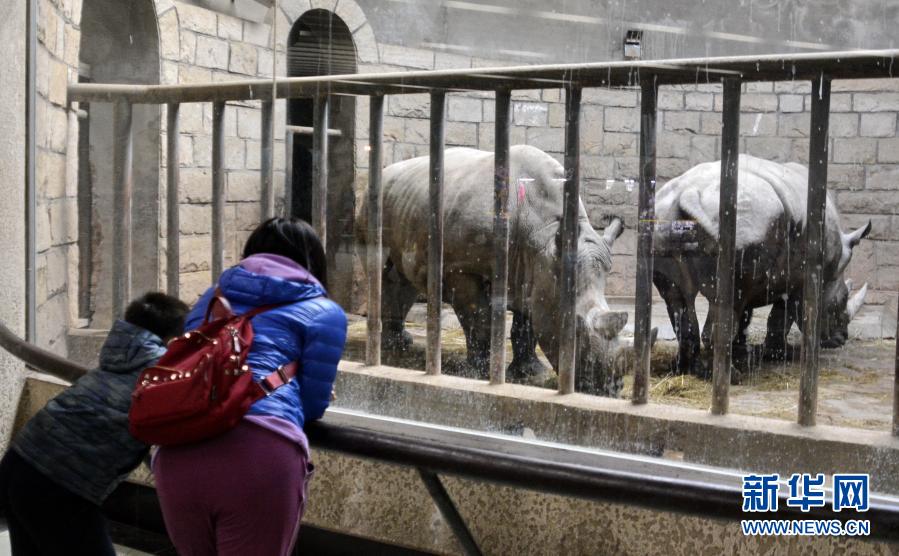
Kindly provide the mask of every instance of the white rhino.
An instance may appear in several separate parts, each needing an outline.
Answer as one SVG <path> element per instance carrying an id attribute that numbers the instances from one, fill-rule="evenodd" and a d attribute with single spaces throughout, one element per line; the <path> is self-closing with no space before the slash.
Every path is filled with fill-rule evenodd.
<path id="1" fill-rule="evenodd" d="M 556 160 L 536 148 L 522 145 L 511 147 L 510 157 L 508 310 L 513 311 L 513 359 L 508 372 L 511 379 L 543 370 L 534 352 L 538 343 L 554 368 L 558 369 L 560 318 L 559 303 L 560 233 L 562 216 L 564 169 Z M 465 332 L 468 364 L 486 377 L 489 362 L 491 281 L 493 260 L 494 153 L 467 148 L 452 148 L 445 151 L 444 297 L 452 306 Z M 407 347 L 410 338 L 404 330 L 405 317 L 421 291 L 427 292 L 429 193 L 429 157 L 420 157 L 389 165 L 383 172 L 383 239 L 386 260 L 383 283 L 383 344 L 387 350 Z M 627 313 L 611 311 L 604 296 L 605 278 L 611 267 L 611 243 L 621 234 L 621 222 L 615 219 L 602 237 L 591 227 L 582 203 L 579 210 L 577 328 L 577 390 L 618 395 L 625 358 L 616 337 L 627 321 Z M 367 199 L 361 203 L 356 229 L 365 242 Z"/>
<path id="2" fill-rule="evenodd" d="M 805 264 L 803 232 L 805 227 L 808 169 L 796 163 L 782 164 L 746 155 L 739 155 L 736 237 L 735 300 L 732 316 L 735 320 L 734 356 L 737 361 L 746 354 L 746 331 L 754 308 L 775 304 L 769 316 L 765 350 L 768 356 L 782 356 L 785 349 L 785 337 L 794 322 L 802 329 L 803 323 L 801 306 Z M 668 182 L 656 194 L 657 227 L 654 236 L 654 283 L 667 304 L 669 316 L 679 341 L 678 368 L 683 371 L 702 373 L 699 363 L 700 336 L 694 303 L 698 292 L 710 300 L 715 300 L 719 227 L 720 161 L 698 165 Z M 823 347 L 840 347 L 848 337 L 848 323 L 863 304 L 867 283 L 850 299 L 851 282 L 843 280 L 844 272 L 851 259 L 853 249 L 870 231 L 872 223 L 850 233 L 842 233 L 835 204 L 828 193 L 826 205 L 823 270 L 823 305 L 821 341 Z M 710 345 L 712 314 L 711 310 L 702 333 L 703 344 Z"/>

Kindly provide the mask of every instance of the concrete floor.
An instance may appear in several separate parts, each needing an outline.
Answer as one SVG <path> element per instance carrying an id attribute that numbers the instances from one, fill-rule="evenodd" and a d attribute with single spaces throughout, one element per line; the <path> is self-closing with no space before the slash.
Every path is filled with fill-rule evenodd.
<path id="1" fill-rule="evenodd" d="M 10 540 L 8 528 L 5 520 L 0 520 L 0 556 L 11 556 L 12 552 L 10 546 Z M 151 556 L 150 554 L 126 547 L 118 545 L 114 545 L 118 556 Z"/>

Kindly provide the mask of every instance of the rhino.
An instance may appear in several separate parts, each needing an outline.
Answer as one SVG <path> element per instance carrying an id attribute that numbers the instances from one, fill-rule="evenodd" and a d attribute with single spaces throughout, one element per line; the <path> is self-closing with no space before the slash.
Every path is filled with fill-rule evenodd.
<path id="1" fill-rule="evenodd" d="M 546 371 L 534 352 L 538 344 L 553 367 L 558 371 L 560 316 L 559 305 L 560 234 L 562 218 L 564 169 L 554 158 L 532 146 L 518 145 L 510 148 L 509 242 L 508 309 L 513 312 L 512 336 L 513 358 L 507 372 L 512 381 Z M 488 376 L 491 285 L 493 262 L 494 153 L 468 148 L 449 148 L 445 152 L 444 300 L 452 305 L 466 336 L 467 364 L 483 377 Z M 382 345 L 387 349 L 403 349 L 412 342 L 404 328 L 406 315 L 421 292 L 427 291 L 429 195 L 429 157 L 419 157 L 392 164 L 383 170 L 383 240 L 385 260 L 382 283 Z M 627 313 L 611 311 L 604 296 L 605 278 L 611 267 L 611 246 L 622 230 L 621 220 L 613 220 L 602 237 L 589 223 L 584 206 L 580 203 L 577 260 L 578 271 L 576 313 L 576 390 L 614 396 L 621 390 L 623 369 L 627 359 L 616 338 L 627 322 Z M 356 231 L 363 242 L 367 243 L 367 198 L 361 202 Z"/>
<path id="2" fill-rule="evenodd" d="M 803 327 L 802 296 L 805 266 L 803 233 L 806 215 L 808 172 L 807 167 L 794 163 L 783 164 L 746 155 L 739 155 L 736 235 L 735 302 L 731 312 L 735 323 L 734 358 L 737 363 L 747 355 L 746 332 L 754 309 L 773 304 L 768 320 L 764 351 L 767 357 L 783 357 L 786 351 L 786 336 L 793 324 Z M 718 244 L 721 161 L 698 165 L 668 182 L 655 194 L 657 225 L 654 232 L 654 261 L 653 282 L 664 300 L 679 343 L 677 366 L 680 371 L 707 374 L 699 362 L 700 338 L 694 300 L 699 292 L 709 300 L 715 300 Z M 854 248 L 871 231 L 871 222 L 850 233 L 842 232 L 836 204 L 828 193 L 826 201 L 823 271 L 823 309 L 820 341 L 823 347 L 840 347 L 848 339 L 848 323 L 862 306 L 868 284 L 850 297 L 851 283 L 843 278 Z M 714 310 L 710 310 L 701 338 L 706 347 L 710 345 Z"/>

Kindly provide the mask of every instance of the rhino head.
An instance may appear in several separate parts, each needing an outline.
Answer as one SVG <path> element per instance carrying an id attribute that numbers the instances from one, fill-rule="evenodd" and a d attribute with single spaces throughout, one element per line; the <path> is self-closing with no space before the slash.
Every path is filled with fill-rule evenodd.
<path id="1" fill-rule="evenodd" d="M 617 397 L 623 387 L 623 377 L 627 367 L 628 349 L 619 345 L 618 336 L 628 321 L 628 312 L 610 310 L 604 294 L 607 274 L 609 270 L 611 246 L 621 233 L 623 227 L 621 221 L 616 218 L 606 228 L 602 237 L 594 233 L 592 238 L 589 234 L 582 240 L 578 255 L 578 297 L 576 307 L 576 390 L 587 393 Z"/>
<path id="2" fill-rule="evenodd" d="M 834 348 L 843 346 L 848 338 L 848 326 L 850 322 L 862 307 L 867 290 L 867 282 L 853 295 L 852 293 L 852 280 L 844 280 L 845 271 L 851 259 L 853 249 L 864 238 L 869 234 L 872 226 L 870 220 L 866 225 L 850 233 L 840 232 L 841 244 L 841 255 L 837 268 L 836 274 L 824 284 L 824 292 L 821 334 L 821 346 L 825 348 Z"/>

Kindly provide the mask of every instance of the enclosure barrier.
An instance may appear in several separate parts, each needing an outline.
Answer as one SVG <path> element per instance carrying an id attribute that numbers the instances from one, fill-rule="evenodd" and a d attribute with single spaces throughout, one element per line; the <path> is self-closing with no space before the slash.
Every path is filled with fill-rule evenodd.
<path id="1" fill-rule="evenodd" d="M 669 460 L 594 450 L 579 450 L 503 436 L 384 418 L 331 408 L 323 420 L 308 423 L 305 430 L 313 447 L 365 459 L 414 468 L 466 555 L 479 555 L 483 553 L 438 474 L 450 475 L 466 479 L 599 502 L 629 505 L 647 509 L 735 522 L 746 517 L 742 510 L 741 473 Z M 87 368 L 64 359 L 24 341 L 0 322 L 0 346 L 32 368 L 72 382 L 87 372 Z M 867 512 L 841 510 L 840 519 L 863 519 L 871 521 L 870 539 L 899 542 L 899 500 L 871 493 Z M 772 519 L 834 519 L 834 514 L 826 507 L 813 506 L 808 513 L 781 503 L 776 511 L 765 515 Z"/>
<path id="2" fill-rule="evenodd" d="M 111 102 L 116 104 L 115 197 L 116 226 L 113 311 L 119 315 L 129 297 L 132 261 L 130 227 L 131 185 L 131 105 L 168 103 L 170 129 L 177 129 L 177 105 L 187 102 L 213 102 L 213 277 L 222 272 L 224 260 L 224 204 L 223 117 L 227 102 L 275 98 L 313 98 L 313 225 L 326 243 L 326 210 L 329 95 L 365 95 L 371 99 L 370 223 L 378 244 L 369 247 L 370 269 L 380 269 L 382 124 L 384 95 L 427 93 L 431 95 L 430 190 L 427 345 L 427 374 L 441 373 L 440 308 L 442 299 L 443 167 L 446 93 L 468 91 L 496 92 L 496 153 L 494 223 L 495 279 L 499 285 L 508 279 L 509 96 L 514 90 L 556 88 L 566 90 L 564 207 L 562 218 L 560 359 L 558 363 L 560 395 L 574 392 L 576 343 L 574 310 L 579 186 L 579 112 L 582 89 L 590 87 L 640 87 L 641 96 L 640 161 L 635 336 L 636 358 L 633 403 L 648 403 L 654 206 L 656 179 L 656 101 L 658 86 L 721 82 L 723 87 L 722 165 L 717 297 L 709 306 L 720 315 L 714 335 L 712 414 L 727 414 L 731 359 L 731 340 L 737 317 L 732 314 L 735 241 L 740 94 L 742 83 L 762 81 L 812 81 L 809 171 L 804 294 L 804 316 L 798 422 L 806 426 L 815 425 L 822 277 L 821 271 L 826 179 L 830 83 L 832 79 L 890 78 L 898 50 L 685 59 L 650 62 L 619 62 L 327 76 L 168 86 L 88 84 L 69 84 L 69 102 Z M 168 260 L 168 287 L 177 282 L 178 256 L 177 189 L 177 133 L 168 133 L 169 175 Z M 492 295 L 490 383 L 503 384 L 506 290 L 497 288 Z M 381 319 L 371 303 L 380 300 L 380 280 L 370 275 L 367 363 L 379 363 Z M 261 215 L 273 214 L 270 141 L 262 140 Z M 272 107 L 263 102 L 262 137 L 272 137 Z M 893 433 L 899 435 L 899 385 L 894 395 Z M 295 130 L 287 132 L 288 149 Z"/>

